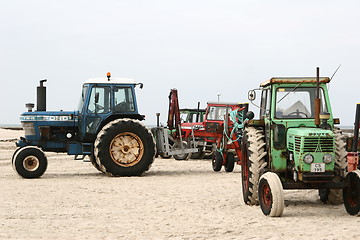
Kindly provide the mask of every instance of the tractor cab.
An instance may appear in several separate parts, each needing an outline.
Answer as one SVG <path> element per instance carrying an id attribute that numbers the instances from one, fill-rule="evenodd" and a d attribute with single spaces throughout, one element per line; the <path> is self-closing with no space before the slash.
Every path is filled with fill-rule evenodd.
<path id="1" fill-rule="evenodd" d="M 273 78 L 265 82 L 260 85 L 262 90 L 261 97 L 260 114 L 260 118 L 272 120 L 280 123 L 285 122 L 300 123 L 304 126 L 315 127 L 315 123 L 314 120 L 316 115 L 315 100 L 318 91 L 319 92 L 320 106 L 320 116 L 324 120 L 328 120 L 331 127 L 333 120 L 331 113 L 331 108 L 325 84 L 330 82 L 330 78 L 320 78 L 319 90 L 316 86 L 316 78 Z"/>
<path id="2" fill-rule="evenodd" d="M 143 120 L 144 116 L 139 114 L 136 101 L 135 86 L 138 85 L 133 79 L 123 78 L 115 78 L 111 79 L 101 78 L 96 78 L 94 79 L 90 79 L 84 83 L 80 100 L 78 111 L 80 138 L 83 141 L 92 141 L 101 127 L 111 120 L 119 118 L 129 118 Z M 139 87 L 143 87 L 141 83 Z"/>

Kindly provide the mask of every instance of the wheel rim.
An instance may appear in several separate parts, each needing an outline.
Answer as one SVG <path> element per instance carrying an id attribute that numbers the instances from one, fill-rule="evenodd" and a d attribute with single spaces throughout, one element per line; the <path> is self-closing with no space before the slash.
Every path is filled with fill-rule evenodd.
<path id="1" fill-rule="evenodd" d="M 117 164 L 124 167 L 128 167 L 132 166 L 136 164 L 141 160 L 144 153 L 144 148 L 142 140 L 135 134 L 130 132 L 126 132 L 116 135 L 118 136 L 114 137 L 110 145 L 110 154 L 113 161 Z"/>
<path id="2" fill-rule="evenodd" d="M 28 171 L 36 171 L 38 169 L 40 162 L 39 164 L 39 159 L 36 157 L 32 155 L 30 156 L 26 156 L 28 157 L 24 158 L 23 163 L 23 167 Z"/>
<path id="3" fill-rule="evenodd" d="M 263 203 L 266 208 L 270 208 L 272 204 L 272 197 L 271 190 L 267 182 L 266 184 L 264 184 L 261 188 L 261 190 L 262 194 L 261 199 Z"/>

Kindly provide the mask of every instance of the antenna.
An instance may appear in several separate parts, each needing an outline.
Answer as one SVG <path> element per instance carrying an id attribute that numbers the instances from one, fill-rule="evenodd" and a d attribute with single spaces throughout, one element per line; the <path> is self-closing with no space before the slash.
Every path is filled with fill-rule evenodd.
<path id="1" fill-rule="evenodd" d="M 332 79 L 337 72 L 338 70 L 341 66 L 341 64 L 340 64 L 335 71 L 331 77 L 330 80 L 332 80 Z"/>
<path id="2" fill-rule="evenodd" d="M 341 64 L 340 64 L 335 71 L 331 77 L 330 80 L 331 81 L 334 76 L 337 72 L 338 70 L 341 66 Z M 328 85 L 328 90 L 330 90 L 330 82 Z"/>

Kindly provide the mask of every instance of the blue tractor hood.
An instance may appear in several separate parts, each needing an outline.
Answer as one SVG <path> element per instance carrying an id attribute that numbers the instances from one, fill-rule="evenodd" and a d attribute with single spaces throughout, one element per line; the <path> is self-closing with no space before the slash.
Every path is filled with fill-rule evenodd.
<path id="1" fill-rule="evenodd" d="M 21 115 L 20 120 L 23 128 L 25 132 L 25 137 L 29 144 L 31 141 L 34 145 L 38 145 L 38 141 L 47 140 L 61 141 L 66 139 L 66 134 L 70 133 L 75 137 L 78 127 L 78 111 L 37 111 L 33 112 L 26 112 Z M 18 146 L 22 146 L 25 144 L 19 143 Z"/>

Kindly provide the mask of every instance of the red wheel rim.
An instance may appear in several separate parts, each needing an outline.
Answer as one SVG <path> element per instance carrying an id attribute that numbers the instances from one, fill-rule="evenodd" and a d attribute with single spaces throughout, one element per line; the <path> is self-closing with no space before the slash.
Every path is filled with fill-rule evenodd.
<path id="1" fill-rule="evenodd" d="M 261 198 L 263 203 L 264 203 L 265 206 L 270 207 L 271 207 L 272 203 L 272 197 L 271 190 L 268 184 L 269 183 L 267 183 L 263 185 L 261 190 L 262 194 L 262 198 Z"/>

